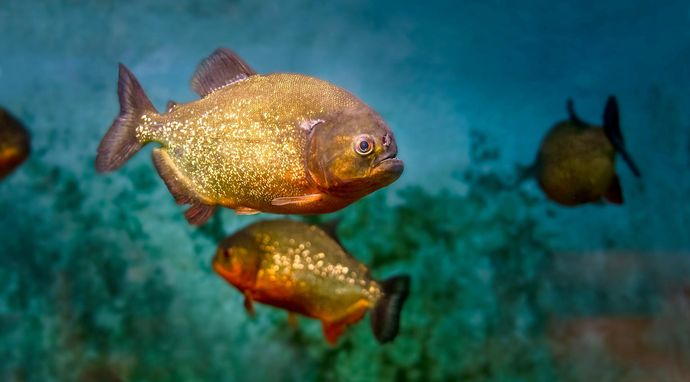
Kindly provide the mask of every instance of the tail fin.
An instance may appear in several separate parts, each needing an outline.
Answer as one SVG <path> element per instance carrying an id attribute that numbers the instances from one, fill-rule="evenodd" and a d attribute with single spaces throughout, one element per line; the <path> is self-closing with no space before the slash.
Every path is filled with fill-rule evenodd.
<path id="1" fill-rule="evenodd" d="M 145 94 L 141 86 L 135 77 L 124 65 L 120 63 L 119 68 L 118 95 L 120 104 L 120 113 L 114 121 L 99 145 L 96 160 L 96 171 L 101 172 L 113 171 L 121 166 L 137 152 L 141 149 L 142 145 L 137 139 L 135 131 L 145 113 L 158 113 Z"/>
<path id="2" fill-rule="evenodd" d="M 625 147 L 624 140 L 620 127 L 619 112 L 616 98 L 613 95 L 608 98 L 605 109 L 604 116 L 604 130 L 607 137 L 614 147 L 621 155 L 632 171 L 635 176 L 640 177 L 641 175 L 639 169 L 628 153 Z"/>
<path id="3" fill-rule="evenodd" d="M 410 277 L 406 275 L 403 275 L 390 278 L 381 283 L 384 294 L 380 299 L 371 314 L 371 324 L 374 335 L 379 342 L 383 344 L 391 341 L 398 335 L 401 309 L 409 293 Z"/>

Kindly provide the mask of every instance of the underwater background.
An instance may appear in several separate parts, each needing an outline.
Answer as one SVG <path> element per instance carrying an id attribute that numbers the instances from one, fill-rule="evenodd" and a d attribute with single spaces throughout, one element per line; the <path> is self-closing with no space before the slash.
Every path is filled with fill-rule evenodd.
<path id="1" fill-rule="evenodd" d="M 309 1 L 42 1 L 4 0 L 0 3 L 0 104 L 21 119 L 32 134 L 31 159 L 0 184 L 0 380 L 13 381 L 690 381 L 690 375 L 690 76 L 690 4 L 686 1 L 460 1 L 456 2 L 354 1 L 325 3 Z M 259 72 L 296 72 L 316 76 L 348 89 L 378 111 L 394 130 L 406 169 L 400 180 L 333 215 L 302 218 L 314 222 L 343 217 L 339 232 L 345 246 L 379 278 L 405 272 L 412 276 L 412 291 L 403 311 L 401 331 L 395 342 L 381 347 L 371 334 L 368 320 L 351 327 L 335 348 L 326 344 L 317 321 L 302 318 L 298 329 L 290 328 L 285 311 L 258 304 L 256 318 L 247 317 L 240 294 L 214 273 L 209 265 L 219 239 L 269 215 L 239 216 L 225 209 L 201 228 L 190 227 L 151 164 L 149 147 L 114 174 L 96 175 L 94 163 L 97 144 L 118 112 L 117 62 L 130 66 L 159 110 L 170 99 L 185 102 L 195 99 L 188 83 L 198 62 L 220 46 L 232 48 Z M 617 161 L 626 204 L 565 208 L 548 201 L 533 182 L 517 183 L 518 166 L 532 163 L 544 133 L 566 115 L 565 100 L 572 96 L 583 119 L 600 123 L 607 95 L 617 95 L 627 147 L 644 173 L 639 180 Z"/>

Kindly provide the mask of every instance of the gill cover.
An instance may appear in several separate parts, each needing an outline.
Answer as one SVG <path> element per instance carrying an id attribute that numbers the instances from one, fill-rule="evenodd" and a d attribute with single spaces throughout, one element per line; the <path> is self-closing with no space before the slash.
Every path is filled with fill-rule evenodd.
<path id="1" fill-rule="evenodd" d="M 318 123 L 311 130 L 306 156 L 306 164 L 309 175 L 319 190 L 335 196 L 358 198 L 395 181 L 402 173 L 402 162 L 396 167 L 379 166 L 384 159 L 396 157 L 397 146 L 390 130 L 385 123 L 376 113 L 366 106 L 358 106 L 338 113 L 332 117 Z"/>

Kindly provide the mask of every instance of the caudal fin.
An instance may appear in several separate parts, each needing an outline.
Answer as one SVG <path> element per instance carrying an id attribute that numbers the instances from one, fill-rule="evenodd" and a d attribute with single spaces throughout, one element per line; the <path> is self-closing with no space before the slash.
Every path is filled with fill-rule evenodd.
<path id="1" fill-rule="evenodd" d="M 604 131 L 609 140 L 617 151 L 620 153 L 624 160 L 628 165 L 635 176 L 640 178 L 641 174 L 639 169 L 627 151 L 625 147 L 624 139 L 620 127 L 620 122 L 618 105 L 615 96 L 609 96 L 605 109 L 604 116 Z"/>
<path id="2" fill-rule="evenodd" d="M 114 121 L 99 145 L 96 160 L 96 171 L 101 172 L 113 171 L 121 166 L 143 147 L 136 137 L 136 128 L 141 122 L 141 117 L 148 113 L 157 113 L 135 76 L 121 63 L 119 69 L 118 94 L 120 105 L 120 113 Z"/>
<path id="3" fill-rule="evenodd" d="M 399 329 L 400 316 L 403 305 L 409 293 L 410 281 L 410 277 L 406 275 L 402 275 L 389 278 L 382 283 L 383 295 L 371 313 L 371 325 L 373 333 L 377 340 L 383 344 L 391 341 L 397 336 Z"/>

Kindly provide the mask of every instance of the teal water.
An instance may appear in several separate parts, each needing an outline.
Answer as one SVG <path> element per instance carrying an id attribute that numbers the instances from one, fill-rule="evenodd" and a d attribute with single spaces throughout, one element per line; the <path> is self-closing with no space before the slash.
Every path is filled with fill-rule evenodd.
<path id="1" fill-rule="evenodd" d="M 546 1 L 386 2 L 353 1 L 324 4 L 307 1 L 273 2 L 231 1 L 9 1 L 0 2 L 0 104 L 23 120 L 32 134 L 34 152 L 26 164 L 0 183 L 0 379 L 14 381 L 391 381 L 690 381 L 689 226 L 690 167 L 690 5 L 685 2 L 554 2 Z M 317 322 L 303 318 L 295 331 L 283 311 L 258 305 L 256 318 L 248 318 L 242 307 L 242 296 L 213 273 L 209 263 L 219 239 L 264 216 L 236 216 L 226 209 L 201 229 L 189 226 L 150 163 L 150 146 L 117 172 L 97 176 L 93 165 L 97 144 L 117 113 L 117 62 L 127 63 L 160 110 L 168 99 L 186 102 L 195 98 L 188 84 L 196 64 L 220 45 L 230 47 L 260 72 L 297 72 L 317 76 L 346 88 L 378 110 L 395 131 L 406 170 L 399 181 L 336 214 L 344 219 L 339 231 L 345 246 L 379 278 L 408 272 L 414 280 L 397 341 L 382 347 L 374 340 L 366 320 L 352 327 L 336 347 L 327 346 Z M 565 116 L 565 99 L 572 96 L 583 119 L 599 122 L 607 95 L 618 96 L 626 144 L 644 173 L 639 181 L 618 162 L 626 202 L 623 206 L 595 205 L 566 209 L 547 200 L 533 182 L 515 186 L 516 166 L 530 163 L 546 130 Z"/>

